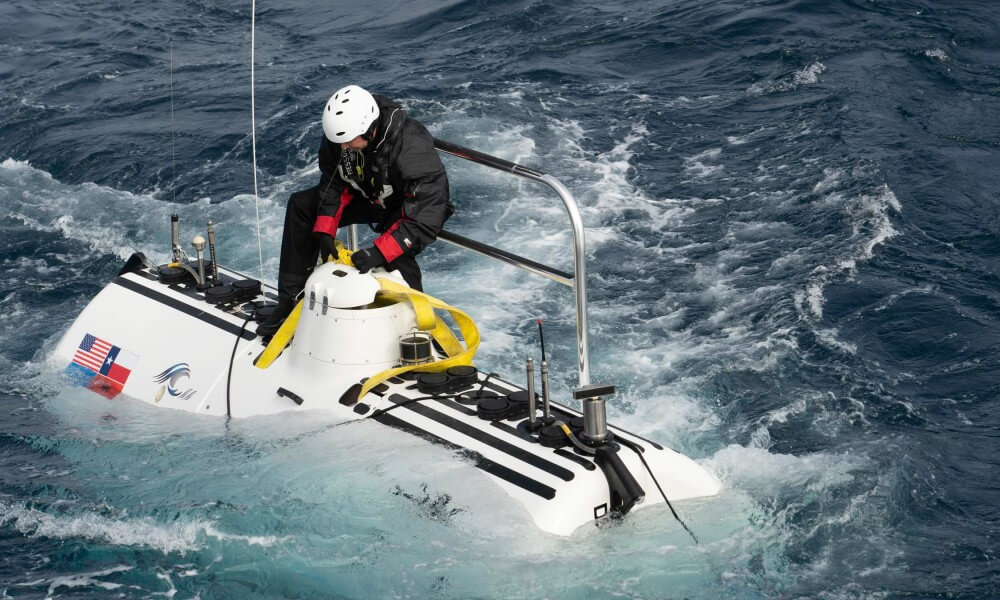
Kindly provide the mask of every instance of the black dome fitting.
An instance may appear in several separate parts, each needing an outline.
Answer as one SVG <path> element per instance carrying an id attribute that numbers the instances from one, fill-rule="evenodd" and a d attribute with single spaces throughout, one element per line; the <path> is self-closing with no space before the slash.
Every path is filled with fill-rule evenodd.
<path id="1" fill-rule="evenodd" d="M 527 406 L 529 399 L 527 390 L 518 390 L 511 393 L 508 396 L 512 402 L 523 405 Z M 536 405 L 539 405 L 538 401 L 538 397 L 536 393 Z"/>
<path id="2" fill-rule="evenodd" d="M 205 292 L 205 300 L 210 304 L 224 304 L 232 302 L 237 299 L 236 294 L 231 285 L 227 284 L 210 287 Z"/>
<path id="3" fill-rule="evenodd" d="M 232 283 L 232 287 L 235 293 L 237 300 L 242 301 L 252 300 L 261 294 L 261 285 L 260 281 L 252 279 L 247 279 L 243 280 L 239 280 Z"/>
<path id="4" fill-rule="evenodd" d="M 441 373 L 423 373 L 418 375 L 417 383 L 417 387 L 420 392 L 426 394 L 437 394 L 449 391 L 451 387 L 451 381 L 447 374 Z"/>
<path id="5" fill-rule="evenodd" d="M 510 415 L 510 402 L 504 397 L 485 398 L 479 402 L 477 406 L 477 415 L 480 419 L 492 421 L 502 420 Z"/>
<path id="6" fill-rule="evenodd" d="M 569 441 L 562 429 L 554 424 L 543 426 L 538 434 L 538 441 L 542 446 L 550 448 L 558 448 L 568 445 Z"/>
<path id="7" fill-rule="evenodd" d="M 469 387 L 475 385 L 478 380 L 477 374 L 478 372 L 476 368 L 472 366 L 455 366 L 447 369 L 447 374 L 451 379 L 454 389 Z"/>
<path id="8" fill-rule="evenodd" d="M 171 267 L 166 265 L 162 265 L 157 268 L 157 276 L 159 282 L 167 285 L 178 284 L 193 280 L 190 273 L 179 267 Z"/>

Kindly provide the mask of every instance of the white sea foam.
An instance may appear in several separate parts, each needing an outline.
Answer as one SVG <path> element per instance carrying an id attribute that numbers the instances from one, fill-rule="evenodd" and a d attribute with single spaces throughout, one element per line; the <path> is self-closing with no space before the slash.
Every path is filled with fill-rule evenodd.
<path id="1" fill-rule="evenodd" d="M 833 328 L 816 330 L 817 340 L 828 347 L 837 350 L 846 354 L 855 355 L 857 352 L 857 345 L 852 343 L 842 341 L 838 337 L 838 329 Z"/>
<path id="2" fill-rule="evenodd" d="M 796 85 L 811 84 L 816 83 L 819 79 L 819 75 L 823 73 L 826 69 L 825 65 L 819 62 L 815 62 L 807 66 L 794 74 L 793 80 Z"/>
<path id="3" fill-rule="evenodd" d="M 824 168 L 824 178 L 813 186 L 813 193 L 825 193 L 839 186 L 844 173 L 842 169 L 832 168 Z"/>
<path id="4" fill-rule="evenodd" d="M 251 546 L 270 547 L 287 539 L 279 536 L 260 536 L 225 533 L 214 522 L 201 520 L 179 521 L 168 524 L 157 523 L 154 519 L 107 515 L 105 511 L 94 510 L 80 514 L 68 511 L 53 514 L 29 507 L 21 503 L 0 500 L 0 524 L 13 529 L 26 536 L 65 539 L 77 538 L 116 545 L 153 548 L 165 553 L 178 552 L 182 554 L 203 548 L 205 539 L 215 539 L 225 542 L 235 542 Z"/>
<path id="5" fill-rule="evenodd" d="M 722 148 L 713 148 L 704 151 L 693 156 L 684 158 L 685 170 L 695 178 L 704 178 L 717 173 L 724 169 L 724 165 L 718 164 L 706 164 L 710 162 L 718 160 L 722 152 Z"/>
<path id="6" fill-rule="evenodd" d="M 197 549 L 197 535 L 209 525 L 203 522 L 176 523 L 169 525 L 158 524 L 148 519 L 111 517 L 93 512 L 80 515 L 46 513 L 20 504 L 0 501 L 0 522 L 22 533 L 33 537 L 68 538 L 81 538 L 114 544 L 130 546 L 146 546 L 165 552 L 185 552 Z"/>
<path id="7" fill-rule="evenodd" d="M 212 203 L 207 197 L 184 206 L 158 200 L 154 194 L 136 194 L 90 183 L 70 185 L 56 181 L 48 172 L 32 167 L 29 163 L 8 158 L 0 164 L 0 212 L 34 230 L 57 233 L 81 244 L 94 256 L 115 255 L 124 260 L 137 250 L 145 253 L 151 260 L 158 261 L 167 259 L 170 213 L 180 213 L 183 236 L 191 235 L 192 227 L 201 230 L 208 219 L 215 220 L 219 255 L 227 257 L 227 264 L 239 270 L 257 269 L 257 250 L 252 226 L 254 203 L 253 195 L 239 195 L 223 203 Z M 280 239 L 285 189 L 278 186 L 275 193 L 261 197 L 262 232 L 270 240 Z M 277 269 L 277 245 L 272 241 L 265 245 L 265 272 L 273 276 Z M 305 174 L 316 167 L 303 169 Z M 245 243 L 248 238 L 255 241 L 251 244 Z M 297 172 L 294 177 L 305 177 Z"/>
<path id="8" fill-rule="evenodd" d="M 949 58 L 948 54 L 943 50 L 939 48 L 934 48 L 932 49 L 928 49 L 923 52 L 923 56 L 934 59 L 940 62 L 947 62 Z"/>
<path id="9" fill-rule="evenodd" d="M 781 92 L 785 92 L 794 90 L 804 85 L 809 85 L 817 83 L 821 74 L 826 70 L 826 66 L 817 61 L 808 65 L 793 73 L 788 77 L 776 80 L 767 80 L 755 83 L 750 86 L 746 91 L 752 96 L 758 96 Z"/>
<path id="10" fill-rule="evenodd" d="M 925 284 L 890 294 L 884 301 L 872 310 L 879 312 L 889 309 L 899 300 L 904 297 L 913 294 L 935 294 L 940 292 L 940 288 L 932 284 Z"/>
<path id="11" fill-rule="evenodd" d="M 253 536 L 225 533 L 219 530 L 214 525 L 208 524 L 204 524 L 203 529 L 206 536 L 224 541 L 238 541 L 248 545 L 264 547 L 270 547 L 287 540 L 288 536 Z"/>
<path id="12" fill-rule="evenodd" d="M 764 448 L 758 448 L 730 445 L 720 450 L 706 462 L 725 482 L 747 489 L 761 491 L 772 497 L 784 485 L 804 491 L 807 487 L 818 489 L 826 488 L 852 481 L 854 477 L 854 472 L 865 468 L 870 463 L 865 457 L 848 454 L 836 454 L 818 453 L 801 456 L 773 453 Z"/>
<path id="13" fill-rule="evenodd" d="M 850 254 L 837 257 L 830 263 L 818 266 L 813 270 L 805 287 L 794 294 L 795 305 L 801 316 L 810 319 L 822 319 L 825 300 L 823 291 L 828 282 L 835 277 L 854 277 L 858 263 L 872 259 L 875 248 L 898 234 L 891 221 L 890 212 L 901 213 L 902 207 L 895 195 L 884 183 L 871 194 L 862 194 L 846 202 L 845 210 L 850 217 L 852 230 L 851 237 Z"/>
<path id="14" fill-rule="evenodd" d="M 104 570 L 60 576 L 49 579 L 44 579 L 18 584 L 17 587 L 39 587 L 47 585 L 46 600 L 56 597 L 56 592 L 63 588 L 70 590 L 78 588 L 94 587 L 108 591 L 117 590 L 126 586 L 120 584 L 104 581 L 99 578 L 118 573 L 130 571 L 135 567 L 124 565 L 118 565 Z"/>

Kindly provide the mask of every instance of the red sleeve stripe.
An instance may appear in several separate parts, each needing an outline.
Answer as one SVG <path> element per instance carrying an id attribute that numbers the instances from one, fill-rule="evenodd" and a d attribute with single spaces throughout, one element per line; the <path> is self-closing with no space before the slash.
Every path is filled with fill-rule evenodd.
<path id="1" fill-rule="evenodd" d="M 339 226 L 339 222 L 346 207 L 352 201 L 353 197 L 349 189 L 345 187 L 340 198 L 340 205 L 335 215 L 331 216 L 322 215 L 317 217 L 313 229 L 313 233 L 325 233 L 335 238 Z"/>
<path id="2" fill-rule="evenodd" d="M 403 255 L 404 251 L 392 235 L 393 232 L 397 230 L 403 219 L 400 219 L 374 241 L 376 246 L 385 258 L 387 262 L 391 262 Z"/>

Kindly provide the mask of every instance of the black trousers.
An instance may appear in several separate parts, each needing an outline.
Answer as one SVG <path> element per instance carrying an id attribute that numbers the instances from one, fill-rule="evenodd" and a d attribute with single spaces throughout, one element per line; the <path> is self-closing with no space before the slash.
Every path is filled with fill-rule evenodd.
<path id="1" fill-rule="evenodd" d="M 293 297 L 300 292 L 316 264 L 319 253 L 319 246 L 312 232 L 318 212 L 320 197 L 318 186 L 294 193 L 290 197 L 286 210 L 279 269 L 279 296 Z M 401 210 L 382 209 L 362 198 L 356 198 L 343 211 L 339 227 L 357 224 L 371 224 L 388 227 L 399 218 Z M 422 275 L 413 255 L 405 254 L 384 266 L 388 270 L 398 270 L 410 287 L 422 292 Z"/>

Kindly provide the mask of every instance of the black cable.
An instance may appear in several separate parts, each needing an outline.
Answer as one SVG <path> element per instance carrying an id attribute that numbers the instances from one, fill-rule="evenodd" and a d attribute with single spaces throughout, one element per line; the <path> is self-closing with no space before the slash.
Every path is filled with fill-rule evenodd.
<path id="1" fill-rule="evenodd" d="M 477 391 L 477 395 L 481 395 L 486 384 L 491 378 L 495 376 L 500 377 L 497 373 L 492 372 L 487 374 L 487 375 L 480 384 L 479 388 Z"/>
<path id="2" fill-rule="evenodd" d="M 694 540 L 696 544 L 700 543 L 697 537 L 679 516 L 667 497 L 644 457 L 642 452 L 635 443 L 623 438 L 615 438 L 615 441 L 629 448 L 635 452 L 646 469 L 674 517 L 690 535 Z"/>
<path id="3" fill-rule="evenodd" d="M 442 394 L 438 394 L 434 395 L 414 398 L 409 398 L 404 401 L 397 403 L 383 409 L 379 409 L 360 419 L 343 423 L 343 424 L 354 423 L 383 415 L 397 408 L 403 407 L 420 401 L 438 399 L 454 399 L 456 396 L 446 396 Z"/>
<path id="4" fill-rule="evenodd" d="M 247 325 L 254 318 L 251 314 L 244 322 L 239 332 L 236 336 L 236 340 L 234 344 L 229 363 L 227 377 L 226 394 L 227 416 L 231 418 L 231 407 L 230 396 L 232 371 L 238 344 L 245 330 Z"/>

